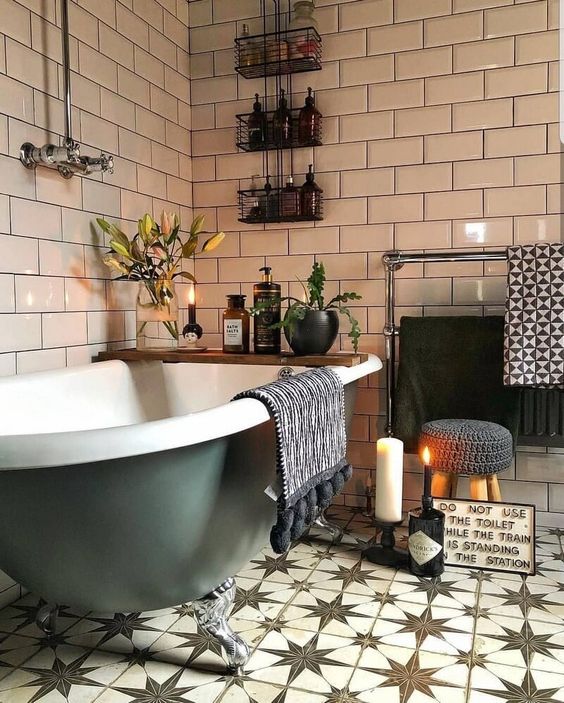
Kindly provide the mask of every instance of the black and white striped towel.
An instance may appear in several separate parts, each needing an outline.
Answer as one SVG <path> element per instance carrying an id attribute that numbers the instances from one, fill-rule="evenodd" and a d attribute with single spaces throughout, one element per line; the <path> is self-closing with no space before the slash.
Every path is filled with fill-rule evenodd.
<path id="1" fill-rule="evenodd" d="M 318 508 L 328 507 L 332 497 L 340 491 L 344 483 L 350 476 L 351 470 L 346 460 L 346 441 L 344 387 L 338 375 L 328 368 L 318 368 L 238 394 L 234 399 L 245 398 L 254 398 L 264 403 L 275 422 L 277 448 L 277 469 L 282 486 L 282 494 L 278 499 L 278 522 L 271 534 L 271 543 L 276 552 L 287 551 L 291 540 L 297 539 L 315 518 Z"/>

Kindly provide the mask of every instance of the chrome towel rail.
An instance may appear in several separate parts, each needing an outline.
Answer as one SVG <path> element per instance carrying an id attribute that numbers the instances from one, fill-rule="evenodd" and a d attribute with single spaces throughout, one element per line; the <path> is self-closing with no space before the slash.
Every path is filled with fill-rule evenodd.
<path id="1" fill-rule="evenodd" d="M 398 251 L 391 251 L 384 254 L 382 258 L 385 270 L 385 324 L 383 332 L 385 337 L 385 354 L 387 363 L 386 378 L 386 426 L 385 430 L 388 436 L 393 435 L 395 374 L 396 352 L 395 338 L 400 333 L 395 321 L 395 272 L 402 268 L 405 264 L 416 263 L 428 263 L 474 261 L 502 261 L 508 258 L 507 249 L 484 252 L 449 252 L 427 253 L 409 253 Z"/>

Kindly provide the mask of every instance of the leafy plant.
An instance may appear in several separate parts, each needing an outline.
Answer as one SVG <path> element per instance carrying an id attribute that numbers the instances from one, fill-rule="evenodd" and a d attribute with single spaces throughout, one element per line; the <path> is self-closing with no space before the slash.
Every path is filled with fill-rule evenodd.
<path id="1" fill-rule="evenodd" d="M 333 309 L 346 316 L 350 322 L 351 327 L 348 335 L 351 339 L 354 351 L 358 352 L 358 344 L 361 333 L 359 324 L 346 304 L 350 301 L 363 299 L 356 292 L 346 292 L 333 297 L 326 304 L 324 296 L 326 277 L 325 269 L 322 262 L 313 263 L 312 271 L 305 283 L 300 281 L 305 293 L 305 300 L 300 300 L 292 296 L 287 296 L 277 299 L 276 302 L 288 301 L 290 304 L 283 320 L 272 325 L 272 329 L 281 328 L 287 328 L 291 340 L 297 322 L 304 319 L 309 310 L 325 311 Z M 251 314 L 256 315 L 265 308 L 271 306 L 274 301 L 270 300 L 251 308 Z"/>
<path id="2" fill-rule="evenodd" d="M 193 274 L 182 269 L 182 261 L 198 254 L 211 251 L 220 245 L 226 235 L 222 232 L 213 235 L 206 240 L 198 252 L 200 235 L 203 234 L 204 216 L 200 215 L 194 218 L 189 231 L 187 239 L 183 240 L 180 234 L 180 218 L 174 213 L 169 214 L 162 211 L 160 225 L 147 213 L 139 220 L 137 232 L 131 239 L 115 225 L 102 218 L 96 220 L 103 232 L 110 237 L 110 250 L 104 257 L 104 263 L 113 270 L 119 273 L 117 280 L 143 281 L 154 305 L 169 306 L 174 294 L 172 283 L 178 277 L 197 282 Z M 178 333 L 176 323 L 164 322 L 171 335 L 177 339 Z"/>

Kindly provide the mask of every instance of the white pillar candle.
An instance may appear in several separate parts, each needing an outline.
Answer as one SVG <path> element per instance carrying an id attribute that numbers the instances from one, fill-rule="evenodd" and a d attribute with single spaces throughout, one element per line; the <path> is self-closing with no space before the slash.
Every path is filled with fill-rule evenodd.
<path id="1" fill-rule="evenodd" d="M 377 460 L 375 502 L 375 516 L 377 521 L 390 523 L 401 522 L 402 518 L 403 455 L 403 442 L 397 438 L 387 437 L 377 441 Z"/>

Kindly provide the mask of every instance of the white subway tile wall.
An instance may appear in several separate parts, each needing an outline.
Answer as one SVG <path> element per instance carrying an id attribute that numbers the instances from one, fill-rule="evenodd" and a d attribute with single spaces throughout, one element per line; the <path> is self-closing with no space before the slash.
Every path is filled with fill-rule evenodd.
<path id="1" fill-rule="evenodd" d="M 239 224 L 234 206 L 237 188 L 248 186 L 252 173 L 261 173 L 262 159 L 255 154 L 235 154 L 235 114 L 251 110 L 254 91 L 264 92 L 263 81 L 246 81 L 235 74 L 230 47 L 245 20 L 258 31 L 257 2 L 241 3 L 238 12 L 227 11 L 225 0 L 194 0 L 190 1 L 193 88 L 198 104 L 192 109 L 194 209 L 207 212 L 229 233 L 229 245 L 196 269 L 202 281 L 198 297 L 214 325 L 207 327 L 206 342 L 213 347 L 222 344 L 217 321 L 227 292 L 251 294 L 261 265 L 272 265 L 275 279 L 294 290 L 296 276 L 305 276 L 314 258 L 326 262 L 332 290 L 356 289 L 365 297 L 355 308 L 365 332 L 360 348 L 382 354 L 384 288 L 381 252 L 395 247 L 412 251 L 481 248 L 560 240 L 561 187 L 561 178 L 560 145 L 557 137 L 558 95 L 554 69 L 557 59 L 557 4 L 541 0 L 323 0 L 316 9 L 323 38 L 324 70 L 294 77 L 294 90 L 303 93 L 310 84 L 316 91 L 317 105 L 324 116 L 324 147 L 294 152 L 295 180 L 300 185 L 308 162 L 314 160 L 318 181 L 325 191 L 325 220 L 314 225 L 301 224 L 285 229 L 278 225 L 257 226 Z M 505 267 L 478 264 L 407 267 L 398 274 L 398 303 L 403 314 L 500 314 L 505 288 Z M 507 499 L 537 503 L 540 523 L 553 524 L 564 519 L 564 454 L 541 448 L 533 453 L 524 448 L 518 451 L 517 470 L 509 472 L 502 485 Z M 383 374 L 377 374 L 360 389 L 350 446 L 350 459 L 358 469 L 341 499 L 349 505 L 363 504 L 366 473 L 375 467 L 375 442 L 384 428 Z M 421 490 L 417 461 L 411 458 L 406 465 L 405 506 L 414 505 Z M 345 323 L 338 346 L 349 349 Z"/>

